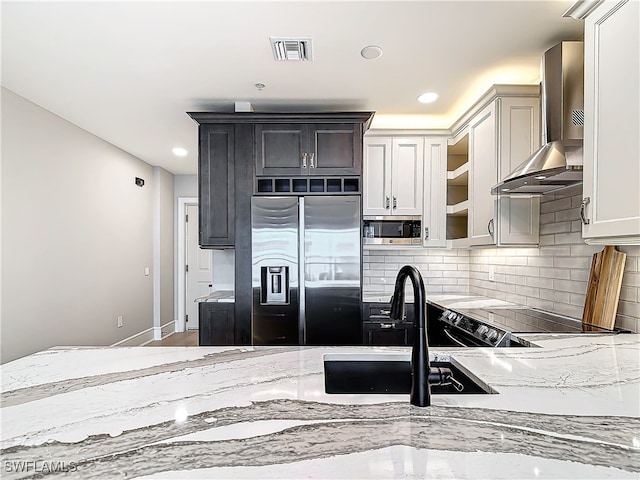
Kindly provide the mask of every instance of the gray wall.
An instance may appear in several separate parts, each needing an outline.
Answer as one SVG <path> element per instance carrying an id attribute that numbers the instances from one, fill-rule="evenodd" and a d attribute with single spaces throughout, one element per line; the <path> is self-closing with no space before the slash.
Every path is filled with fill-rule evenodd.
<path id="1" fill-rule="evenodd" d="M 166 256 L 174 254 L 165 237 L 159 242 L 154 242 L 154 218 L 162 219 L 158 230 L 166 237 L 168 217 L 173 226 L 172 207 L 167 213 L 167 196 L 173 203 L 173 191 L 167 191 L 168 172 L 154 173 L 151 166 L 17 95 L 2 88 L 2 236 L 1 331 L 2 363 L 56 345 L 108 345 L 153 327 L 153 276 L 161 273 L 159 285 L 163 315 L 173 316 L 173 270 L 167 265 Z M 154 272 L 153 244 L 162 245 L 161 272 Z M 146 184 L 142 189 L 133 183 L 136 176 L 145 179 Z M 117 315 L 124 316 L 124 327 L 117 328 Z M 145 267 L 151 268 L 151 275 L 144 276 Z M 162 184 L 156 189 L 154 182 L 159 178 Z"/>
<path id="2" fill-rule="evenodd" d="M 175 320 L 174 303 L 174 291 L 175 275 L 174 266 L 175 262 L 174 255 L 175 251 L 174 244 L 175 219 L 174 212 L 174 175 L 159 167 L 153 167 L 153 181 L 155 199 L 154 204 L 155 211 L 154 222 L 154 327 L 159 327 Z"/>

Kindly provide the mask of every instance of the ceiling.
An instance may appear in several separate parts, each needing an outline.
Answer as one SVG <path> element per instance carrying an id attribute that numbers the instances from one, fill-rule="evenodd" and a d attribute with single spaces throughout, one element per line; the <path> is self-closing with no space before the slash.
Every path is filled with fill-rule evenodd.
<path id="1" fill-rule="evenodd" d="M 255 112 L 375 110 L 373 128 L 447 128 L 494 83 L 539 83 L 540 58 L 545 50 L 561 40 L 582 40 L 582 22 L 561 16 L 574 1 L 370 1 L 237 1 L 44 2 L 2 1 L 2 85 L 67 120 L 147 162 L 179 175 L 197 173 L 197 127 L 185 111 L 234 111 L 234 101 L 251 102 Z M 312 37 L 313 62 L 278 62 L 273 59 L 269 37 Z M 385 53 L 373 61 L 361 58 L 360 50 L 367 45 L 379 45 Z M 432 104 L 418 104 L 417 96 L 427 91 L 438 92 L 439 98 Z M 175 145 L 188 149 L 187 157 L 178 158 L 170 152 Z M 256 82 L 267 85 L 261 91 L 255 87 Z"/>

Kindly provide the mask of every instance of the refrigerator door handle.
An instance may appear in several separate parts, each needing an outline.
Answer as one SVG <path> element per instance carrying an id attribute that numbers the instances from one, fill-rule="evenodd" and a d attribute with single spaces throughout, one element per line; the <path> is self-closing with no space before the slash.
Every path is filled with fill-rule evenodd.
<path id="1" fill-rule="evenodd" d="M 298 268 L 299 266 L 298 281 L 298 297 L 299 313 L 298 317 L 299 323 L 299 345 L 305 345 L 306 343 L 305 315 L 306 307 L 305 280 L 305 269 L 306 265 L 304 260 L 305 256 L 305 218 L 304 213 L 305 201 L 304 197 L 299 197 L 299 202 L 298 206 L 299 210 L 298 223 L 299 221 L 298 229 L 299 243 L 298 247 L 299 255 Z"/>

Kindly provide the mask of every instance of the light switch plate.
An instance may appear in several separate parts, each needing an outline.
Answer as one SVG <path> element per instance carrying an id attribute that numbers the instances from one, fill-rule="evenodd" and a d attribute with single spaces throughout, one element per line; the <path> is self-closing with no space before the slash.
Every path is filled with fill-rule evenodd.
<path id="1" fill-rule="evenodd" d="M 149 276 L 150 274 L 150 269 L 149 267 L 145 267 L 144 270 L 144 274 L 145 276 Z"/>

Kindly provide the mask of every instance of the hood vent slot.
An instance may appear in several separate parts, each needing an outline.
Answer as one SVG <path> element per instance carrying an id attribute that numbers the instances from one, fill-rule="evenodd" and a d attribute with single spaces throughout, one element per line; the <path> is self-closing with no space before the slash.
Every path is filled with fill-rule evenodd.
<path id="1" fill-rule="evenodd" d="M 572 124 L 575 126 L 584 126 L 584 110 L 573 110 L 572 113 Z"/>
<path id="2" fill-rule="evenodd" d="M 274 37 L 270 37 L 270 40 L 273 54 L 276 61 L 312 61 L 312 38 L 296 38 Z"/>

